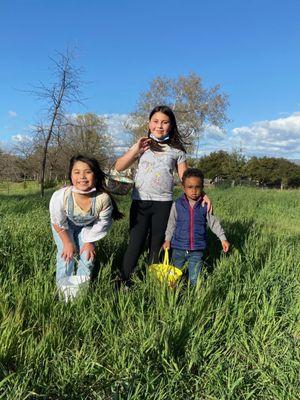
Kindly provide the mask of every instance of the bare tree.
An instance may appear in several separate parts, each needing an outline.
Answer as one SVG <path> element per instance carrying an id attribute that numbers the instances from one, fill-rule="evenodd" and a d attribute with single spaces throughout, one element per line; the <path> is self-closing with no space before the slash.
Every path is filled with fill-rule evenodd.
<path id="1" fill-rule="evenodd" d="M 55 82 L 49 85 L 41 84 L 33 90 L 34 95 L 46 105 L 46 116 L 42 123 L 38 124 L 35 131 L 35 140 L 42 145 L 43 151 L 42 151 L 40 179 L 41 195 L 44 196 L 45 173 L 47 161 L 48 150 L 54 137 L 60 135 L 60 128 L 62 127 L 66 112 L 67 106 L 74 102 L 80 102 L 80 86 L 81 82 L 79 78 L 81 70 L 73 66 L 73 62 L 74 58 L 73 53 L 67 50 L 64 54 L 58 52 L 56 59 L 51 59 L 53 64 L 54 70 Z"/>
<path id="2" fill-rule="evenodd" d="M 22 136 L 22 138 L 14 143 L 12 150 L 13 154 L 17 155 L 17 159 L 18 161 L 16 166 L 22 170 L 23 174 L 23 180 L 29 179 L 38 180 L 40 173 L 40 169 L 41 151 L 37 152 L 37 147 L 41 148 L 41 145 L 37 146 L 35 142 L 32 137 L 26 136 Z"/>
<path id="3" fill-rule="evenodd" d="M 184 140 L 192 145 L 196 147 L 206 125 L 214 125 L 222 129 L 227 120 L 226 112 L 228 105 L 228 99 L 227 95 L 220 92 L 220 86 L 218 85 L 208 89 L 202 86 L 202 78 L 198 75 L 193 73 L 187 76 L 180 76 L 176 79 L 173 79 L 159 76 L 152 81 L 148 90 L 141 94 L 136 110 L 132 113 L 126 128 L 133 133 L 134 140 L 144 135 L 147 130 L 148 118 L 149 113 L 156 105 L 167 105 L 171 107 L 175 113 L 179 129 Z"/>
<path id="4" fill-rule="evenodd" d="M 17 156 L 5 151 L 4 150 L 0 149 L 0 181 L 19 181 L 22 179 L 23 175 L 23 171 L 18 162 L 20 160 Z"/>

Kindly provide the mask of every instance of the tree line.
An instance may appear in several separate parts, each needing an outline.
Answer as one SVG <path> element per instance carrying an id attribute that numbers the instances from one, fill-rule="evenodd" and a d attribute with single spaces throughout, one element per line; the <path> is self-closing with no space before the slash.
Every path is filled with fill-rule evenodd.
<path id="1" fill-rule="evenodd" d="M 206 178 L 212 181 L 217 180 L 224 182 L 233 182 L 237 184 L 252 184 L 256 186 L 263 186 L 279 188 L 300 188 L 300 166 L 284 158 L 264 157 L 254 157 L 248 158 L 240 151 L 227 152 L 220 150 L 198 158 L 190 158 L 188 162 L 190 166 L 196 167 L 202 170 Z M 46 186 L 69 180 L 66 174 L 70 157 L 77 152 L 94 155 L 107 170 L 115 159 L 113 148 L 105 128 L 106 124 L 104 120 L 94 114 L 87 114 L 76 117 L 77 124 L 73 123 L 66 127 L 65 136 L 61 137 L 61 144 L 50 147 L 47 165 L 47 175 Z M 34 151 L 27 156 L 13 155 L 0 150 L 0 180 L 18 181 L 25 180 L 39 180 L 40 166 L 42 147 L 35 147 Z M 80 147 L 76 144 L 80 136 Z"/>
<path id="2" fill-rule="evenodd" d="M 287 188 L 300 187 L 300 166 L 295 163 L 284 158 L 266 157 L 256 157 L 246 158 L 241 151 L 235 150 L 230 153 L 220 150 L 209 154 L 198 159 L 192 159 L 191 164 L 203 171 L 205 177 L 213 180 L 217 179 L 225 181 L 231 181 L 237 184 L 241 183 L 245 184 L 252 183 L 257 186 L 262 186 L 282 188 Z"/>
<path id="3" fill-rule="evenodd" d="M 108 165 L 114 154 L 113 148 L 108 131 L 107 124 L 104 118 L 92 113 L 87 113 L 73 117 L 69 116 L 64 119 L 64 123 L 59 128 L 59 134 L 53 135 L 47 149 L 47 157 L 45 167 L 45 175 L 44 186 L 55 184 L 58 181 L 62 181 L 67 180 L 67 172 L 70 158 L 75 154 L 80 153 L 92 155 L 97 158 L 104 168 Z M 43 160 L 45 148 L 45 137 L 40 131 L 37 135 L 33 136 L 32 140 L 22 142 L 17 145 L 13 154 L 0 150 L 0 179 L 16 181 L 25 180 L 33 180 L 41 182 L 41 164 Z"/>

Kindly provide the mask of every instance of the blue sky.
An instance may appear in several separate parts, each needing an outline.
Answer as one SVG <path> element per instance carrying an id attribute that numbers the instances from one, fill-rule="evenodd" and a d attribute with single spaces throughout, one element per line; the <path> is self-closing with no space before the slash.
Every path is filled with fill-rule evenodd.
<path id="1" fill-rule="evenodd" d="M 194 72 L 202 76 L 205 87 L 221 84 L 221 90 L 229 95 L 230 106 L 228 110 L 230 121 L 226 126 L 226 134 L 221 134 L 212 127 L 208 128 L 200 145 L 203 154 L 214 150 L 240 148 L 248 155 L 282 156 L 288 158 L 300 158 L 300 0 L 277 1 L 251 0 L 204 1 L 200 0 L 172 1 L 72 1 L 68 0 L 36 1 L 4 0 L 1 4 L 0 27 L 1 58 L 0 63 L 0 146 L 6 148 L 17 139 L 30 133 L 30 126 L 37 122 L 42 105 L 26 91 L 41 81 L 47 84 L 52 80 L 50 70 L 51 62 L 49 57 L 54 57 L 56 51 L 62 52 L 68 47 L 77 47 L 77 65 L 84 68 L 83 81 L 90 82 L 82 87 L 85 106 L 74 105 L 69 111 L 75 113 L 94 112 L 100 115 L 110 115 L 111 131 L 117 146 L 123 135 L 121 123 L 134 108 L 141 92 L 147 89 L 152 79 L 158 75 L 173 77 Z"/>

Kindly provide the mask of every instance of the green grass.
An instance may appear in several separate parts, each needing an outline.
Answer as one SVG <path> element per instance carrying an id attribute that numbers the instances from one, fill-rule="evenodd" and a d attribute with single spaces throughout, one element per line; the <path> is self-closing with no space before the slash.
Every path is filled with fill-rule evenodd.
<path id="1" fill-rule="evenodd" d="M 115 223 L 109 235 L 98 244 L 99 273 L 94 285 L 73 302 L 65 304 L 57 299 L 54 276 L 55 266 L 55 246 L 51 237 L 47 207 L 51 192 L 43 200 L 32 192 L 0 195 L 0 399 L 201 399 L 205 400 L 238 399 L 299 399 L 300 391 L 299 319 L 300 303 L 299 277 L 300 273 L 300 191 L 277 191 L 236 188 L 224 190 L 211 190 L 208 194 L 212 198 L 216 215 L 220 218 L 233 247 L 228 256 L 221 255 L 221 245 L 209 234 L 209 254 L 206 267 L 198 287 L 194 289 L 181 282 L 174 291 L 160 286 L 147 275 L 143 281 L 138 274 L 134 288 L 131 292 L 116 291 L 114 283 L 126 245 L 128 234 L 128 219 Z M 120 206 L 128 216 L 129 198 L 120 198 Z M 138 273 L 145 270 L 145 260 L 141 257 Z"/>
<path id="2" fill-rule="evenodd" d="M 31 194 L 35 193 L 39 191 L 39 183 L 36 181 L 13 182 L 8 181 L 4 181 L 0 182 L 0 195 L 14 195 L 16 194 L 23 195 L 31 193 Z"/>

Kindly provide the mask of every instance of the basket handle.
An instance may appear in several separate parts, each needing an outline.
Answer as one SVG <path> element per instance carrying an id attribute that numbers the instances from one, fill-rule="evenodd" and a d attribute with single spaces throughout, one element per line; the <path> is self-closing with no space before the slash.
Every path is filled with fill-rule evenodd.
<path id="1" fill-rule="evenodd" d="M 111 175 L 120 177 L 123 176 L 127 177 L 131 179 L 133 178 L 127 174 L 129 173 L 127 172 L 130 167 L 126 168 L 125 170 L 120 172 L 115 169 L 116 159 L 110 166 L 108 171 L 108 175 L 111 176 Z"/>
<path id="2" fill-rule="evenodd" d="M 110 175 L 112 171 L 116 171 L 117 172 L 114 167 L 116 162 L 116 160 L 111 164 L 110 164 L 108 172 L 109 176 Z"/>
<path id="3" fill-rule="evenodd" d="M 163 262 L 163 265 L 168 266 L 169 266 L 169 250 L 166 248 L 165 250 Z"/>

